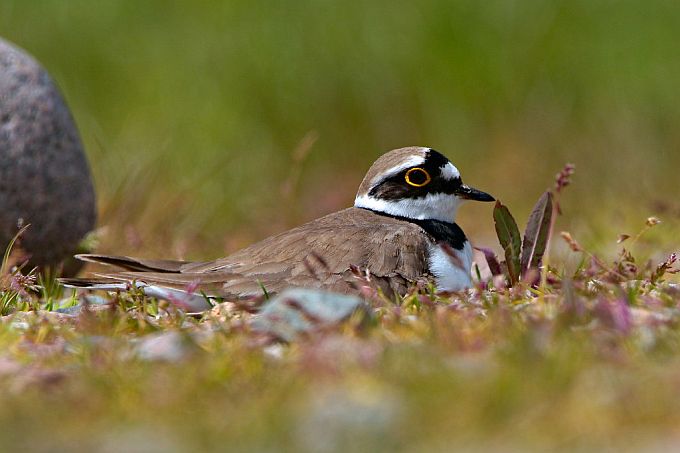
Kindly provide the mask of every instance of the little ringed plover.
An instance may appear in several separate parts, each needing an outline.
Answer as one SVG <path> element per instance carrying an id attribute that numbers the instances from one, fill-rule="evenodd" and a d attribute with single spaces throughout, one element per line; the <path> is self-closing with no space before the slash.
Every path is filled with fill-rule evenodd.
<path id="1" fill-rule="evenodd" d="M 472 247 L 463 231 L 454 221 L 459 207 L 465 200 L 494 201 L 492 196 L 463 183 L 458 169 L 441 153 L 426 147 L 408 147 L 390 151 L 382 156 L 371 166 L 359 187 L 353 207 L 341 210 L 265 239 L 223 258 L 207 262 L 193 262 L 141 259 L 128 257 L 90 254 L 76 256 L 82 260 L 114 266 L 121 270 L 97 273 L 95 278 L 63 279 L 64 284 L 71 287 L 111 290 L 123 289 L 132 282 L 150 296 L 175 300 L 195 292 L 226 300 L 236 300 L 261 295 L 264 289 L 271 295 L 289 287 L 313 287 L 348 293 L 356 290 L 356 269 L 362 269 L 373 283 L 387 294 L 403 294 L 419 279 L 430 279 L 439 291 L 458 291 L 471 286 Z"/>

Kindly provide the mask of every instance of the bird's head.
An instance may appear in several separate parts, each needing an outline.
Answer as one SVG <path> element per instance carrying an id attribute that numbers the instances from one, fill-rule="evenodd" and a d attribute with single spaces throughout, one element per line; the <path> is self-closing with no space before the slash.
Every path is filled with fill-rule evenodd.
<path id="1" fill-rule="evenodd" d="M 491 195 L 473 188 L 463 183 L 458 169 L 442 154 L 432 149 L 423 147 L 408 147 L 393 150 L 381 156 L 369 169 L 358 190 L 354 206 L 396 216 L 422 220 L 436 220 L 454 223 L 459 205 L 466 200 L 487 201 L 495 201 Z"/>

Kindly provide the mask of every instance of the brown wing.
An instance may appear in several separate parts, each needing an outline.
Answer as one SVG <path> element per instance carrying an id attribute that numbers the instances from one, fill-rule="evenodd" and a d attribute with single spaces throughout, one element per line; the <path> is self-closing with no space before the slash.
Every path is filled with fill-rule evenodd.
<path id="1" fill-rule="evenodd" d="M 320 287 L 345 292 L 352 291 L 355 280 L 349 266 L 354 265 L 363 270 L 367 269 L 378 285 L 389 293 L 393 292 L 404 293 L 411 282 L 424 275 L 427 268 L 427 248 L 431 243 L 428 236 L 417 225 L 374 213 L 363 209 L 349 208 L 313 221 L 302 226 L 271 237 L 224 258 L 208 264 L 189 264 L 182 267 L 182 273 L 206 273 L 221 272 L 237 274 L 241 277 L 225 279 L 224 294 L 229 296 L 252 293 L 261 294 L 261 283 L 269 292 L 278 292 L 288 286 Z"/>
<path id="2" fill-rule="evenodd" d="M 296 228 L 268 238 L 228 256 L 209 263 L 186 263 L 179 266 L 178 272 L 167 271 L 175 266 L 164 261 L 161 269 L 156 268 L 151 272 L 135 269 L 126 261 L 128 272 L 97 274 L 116 279 L 130 280 L 135 279 L 148 283 L 178 287 L 196 283 L 213 295 L 230 299 L 262 294 L 262 285 L 269 293 L 276 293 L 289 286 L 315 287 L 344 292 L 353 292 L 356 280 L 350 268 L 354 265 L 369 272 L 374 282 L 388 293 L 404 293 L 411 282 L 424 275 L 427 268 L 427 249 L 432 242 L 418 225 L 356 208 L 349 208 L 318 219 Z"/>

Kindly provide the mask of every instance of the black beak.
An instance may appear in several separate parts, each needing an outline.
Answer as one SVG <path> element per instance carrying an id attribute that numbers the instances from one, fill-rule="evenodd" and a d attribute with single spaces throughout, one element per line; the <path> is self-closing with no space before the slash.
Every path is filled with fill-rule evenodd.
<path id="1" fill-rule="evenodd" d="M 464 199 L 471 200 L 486 202 L 490 202 L 495 201 L 495 198 L 489 194 L 479 190 L 475 189 L 464 184 L 462 184 L 455 194 Z"/>

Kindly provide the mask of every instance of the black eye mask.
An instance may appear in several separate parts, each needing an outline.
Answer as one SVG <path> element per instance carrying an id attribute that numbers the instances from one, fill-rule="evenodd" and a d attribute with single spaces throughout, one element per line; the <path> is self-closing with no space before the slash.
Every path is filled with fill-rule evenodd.
<path id="1" fill-rule="evenodd" d="M 442 177 L 442 169 L 450 162 L 447 158 L 435 150 L 429 150 L 422 165 L 404 170 L 392 176 L 370 190 L 369 196 L 380 199 L 387 200 L 412 199 L 423 198 L 429 194 L 456 194 L 463 185 L 460 177 L 452 180 Z M 430 181 L 420 187 L 416 186 L 427 181 L 426 171 L 430 177 Z M 406 180 L 407 173 L 412 185 Z M 416 170 L 422 168 L 425 172 Z"/>

